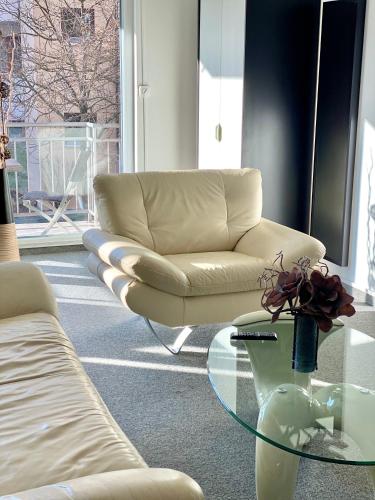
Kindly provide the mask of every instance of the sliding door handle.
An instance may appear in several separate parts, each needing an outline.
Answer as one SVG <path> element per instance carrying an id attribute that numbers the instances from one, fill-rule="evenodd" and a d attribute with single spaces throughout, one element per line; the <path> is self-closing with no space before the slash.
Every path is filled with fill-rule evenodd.
<path id="1" fill-rule="evenodd" d="M 222 140 L 222 127 L 220 123 L 215 127 L 215 137 L 218 142 L 221 142 Z"/>

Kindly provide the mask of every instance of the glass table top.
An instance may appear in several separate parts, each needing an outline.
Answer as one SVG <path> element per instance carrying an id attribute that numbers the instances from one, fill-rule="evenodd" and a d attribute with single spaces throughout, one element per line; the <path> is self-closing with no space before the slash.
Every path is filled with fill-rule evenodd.
<path id="1" fill-rule="evenodd" d="M 284 450 L 310 458 L 324 461 L 358 465 L 375 465 L 375 339 L 357 330 L 343 326 L 336 326 L 329 333 L 319 332 L 318 369 L 310 374 L 296 372 L 292 369 L 293 319 L 279 321 L 271 325 L 269 321 L 259 321 L 248 326 L 248 331 L 275 331 L 278 336 L 278 341 L 231 341 L 230 336 L 237 328 L 229 327 L 218 332 L 211 344 L 208 355 L 208 371 L 211 384 L 222 405 L 240 424 L 260 438 Z"/>

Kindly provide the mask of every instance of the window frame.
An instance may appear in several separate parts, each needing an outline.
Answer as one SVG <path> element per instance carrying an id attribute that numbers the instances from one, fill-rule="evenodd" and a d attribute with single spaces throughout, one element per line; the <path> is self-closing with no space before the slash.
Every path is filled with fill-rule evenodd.
<path id="1" fill-rule="evenodd" d="M 63 37 L 73 42 L 79 42 L 82 38 L 93 35 L 95 32 L 95 8 L 67 7 L 63 7 L 60 11 L 60 26 Z M 83 17 L 87 15 L 91 16 L 88 22 L 85 21 Z M 83 26 L 89 26 L 89 29 L 85 32 L 82 31 Z"/>

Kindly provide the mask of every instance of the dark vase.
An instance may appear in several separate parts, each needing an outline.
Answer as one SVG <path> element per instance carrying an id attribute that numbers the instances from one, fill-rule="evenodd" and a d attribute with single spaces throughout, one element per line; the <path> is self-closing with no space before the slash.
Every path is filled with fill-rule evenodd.
<path id="1" fill-rule="evenodd" d="M 14 222 L 14 219 L 12 205 L 10 191 L 6 169 L 4 168 L 0 168 L 0 224 L 10 224 Z"/>
<path id="2" fill-rule="evenodd" d="M 15 261 L 19 260 L 19 252 L 17 240 L 16 229 L 14 222 L 13 212 L 9 186 L 8 182 L 7 173 L 4 168 L 0 168 L 0 262 L 9 261 Z"/>
<path id="3" fill-rule="evenodd" d="M 318 343 L 319 329 L 315 319 L 311 316 L 303 314 L 296 314 L 294 322 L 294 335 L 292 368 L 299 372 L 308 373 L 315 371 L 317 368 L 317 361 Z"/>

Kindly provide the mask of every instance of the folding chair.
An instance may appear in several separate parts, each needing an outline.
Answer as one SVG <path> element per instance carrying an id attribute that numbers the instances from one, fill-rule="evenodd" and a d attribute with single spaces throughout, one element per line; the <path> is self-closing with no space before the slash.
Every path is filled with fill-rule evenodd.
<path id="1" fill-rule="evenodd" d="M 26 192 L 22 197 L 22 203 L 29 211 L 38 214 L 48 221 L 46 228 L 41 232 L 40 236 L 46 236 L 54 225 L 58 225 L 65 230 L 67 229 L 59 223 L 60 219 L 65 220 L 79 232 L 83 232 L 80 228 L 65 212 L 74 196 L 78 195 L 78 189 L 84 180 L 87 169 L 87 164 L 92 152 L 89 144 L 86 143 L 81 145 L 78 157 L 68 179 L 67 186 L 63 195 L 51 193 L 44 191 L 38 191 Z M 43 209 L 46 207 L 52 214 L 52 216 L 48 215 Z"/>

